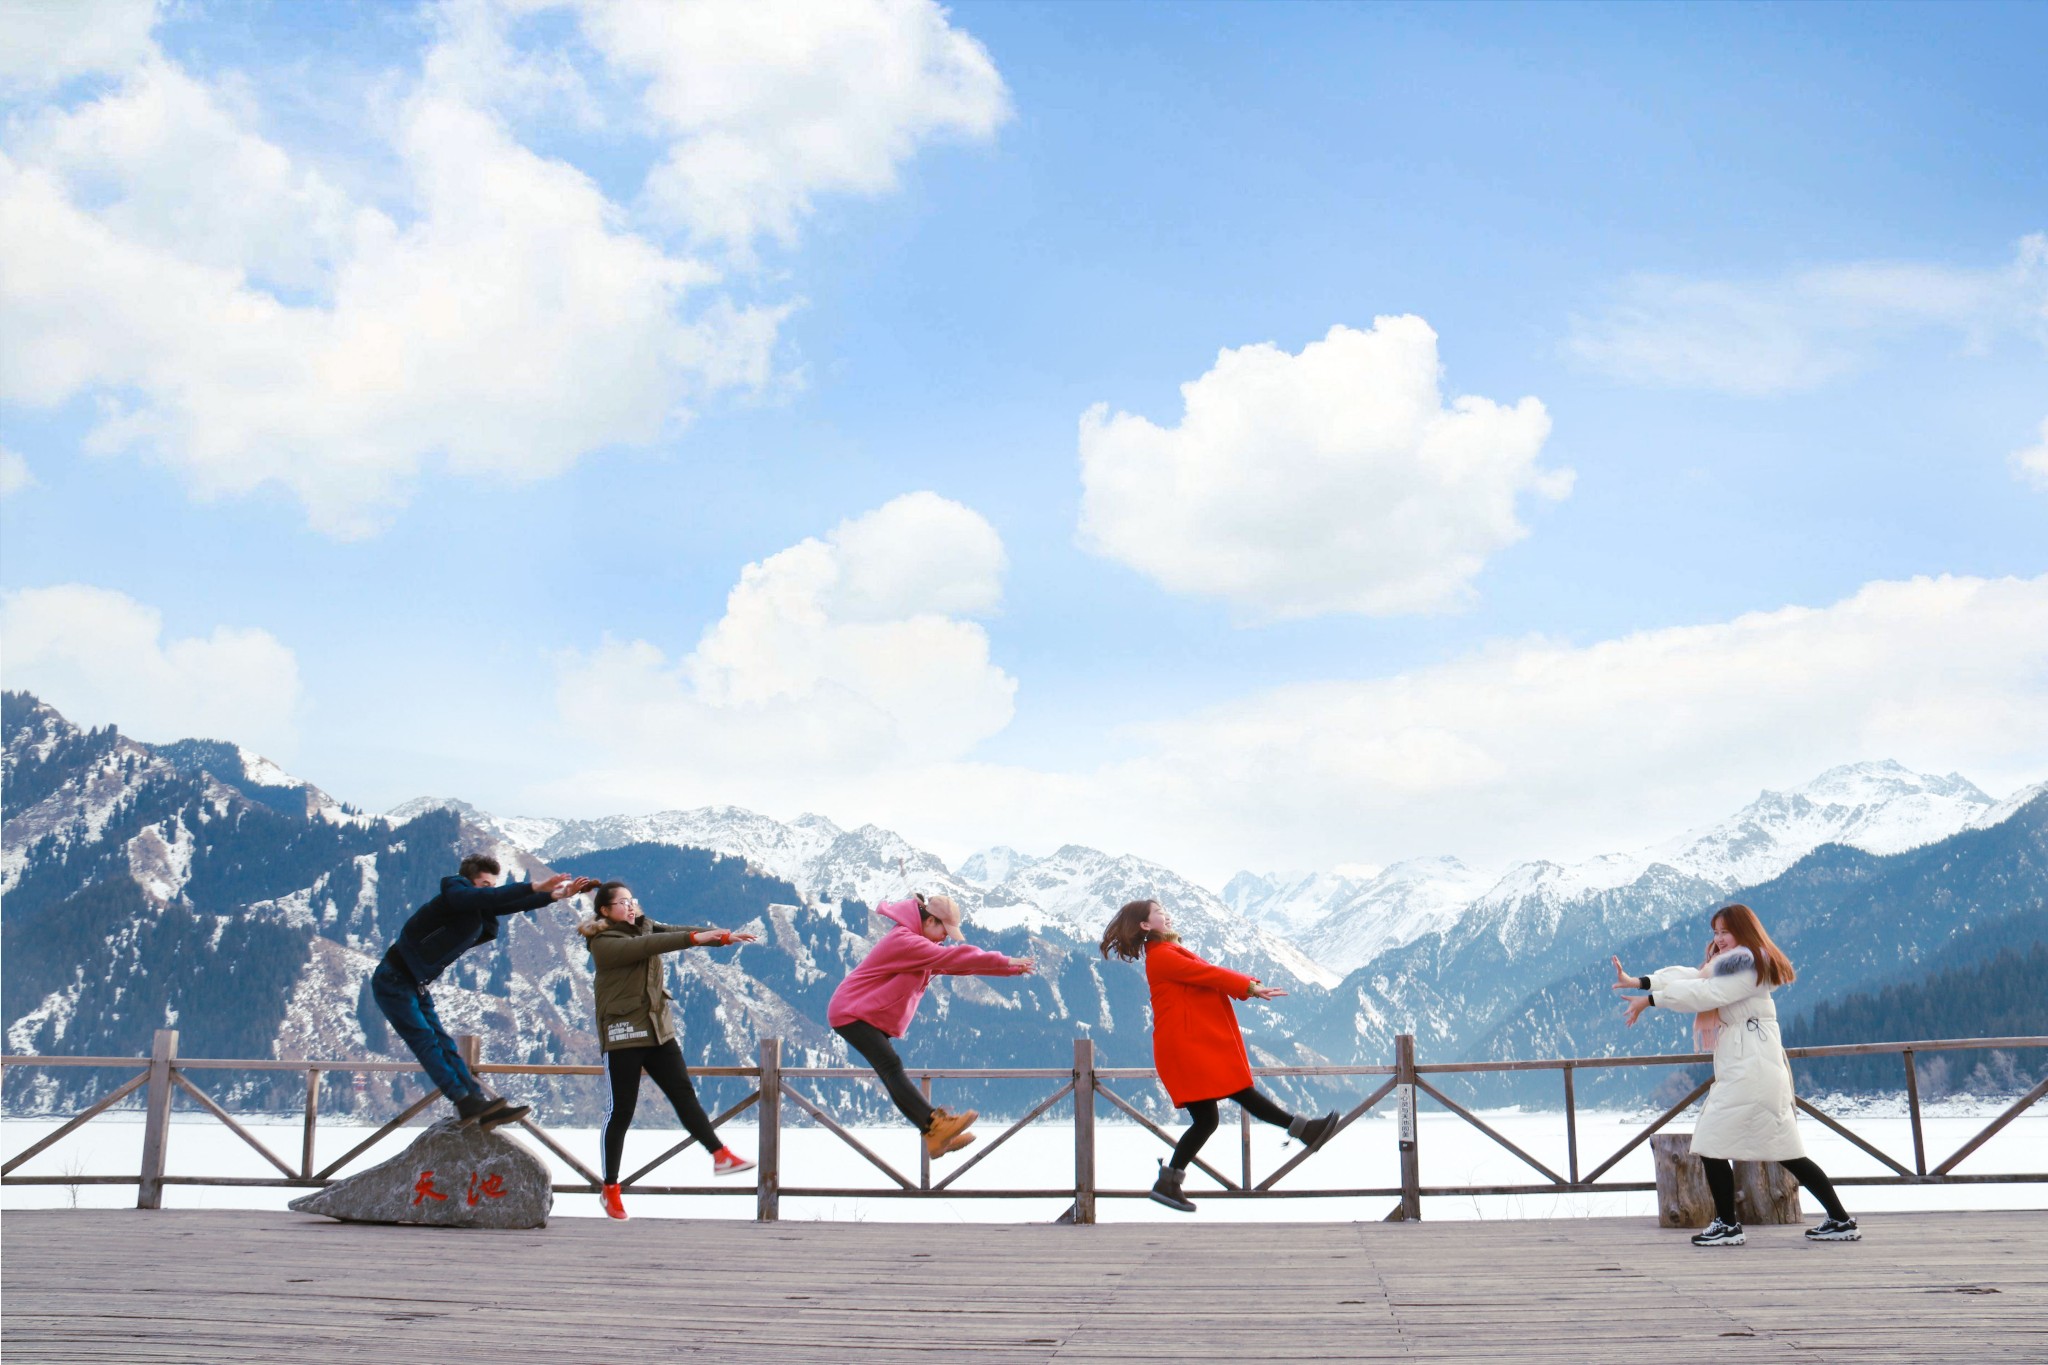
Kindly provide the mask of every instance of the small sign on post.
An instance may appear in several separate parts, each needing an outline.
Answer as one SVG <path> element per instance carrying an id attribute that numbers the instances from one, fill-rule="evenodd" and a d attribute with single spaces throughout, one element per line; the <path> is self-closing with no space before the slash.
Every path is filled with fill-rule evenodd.
<path id="1" fill-rule="evenodd" d="M 1403 1083 L 1396 1086 L 1398 1111 L 1398 1138 L 1401 1150 L 1413 1150 L 1416 1142 L 1416 1092 L 1413 1083 Z"/>

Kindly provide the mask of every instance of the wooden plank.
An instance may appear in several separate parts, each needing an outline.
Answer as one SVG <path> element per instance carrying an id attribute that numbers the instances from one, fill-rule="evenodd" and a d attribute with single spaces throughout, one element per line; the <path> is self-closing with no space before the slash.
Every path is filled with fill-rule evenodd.
<path id="1" fill-rule="evenodd" d="M 1755 1228 L 1741 1253 L 1701 1253 L 1642 1218 L 1450 1223 L 1109 1223 L 1082 1231 L 1045 1225 L 849 1224 L 558 1217 L 547 1229 L 501 1233 L 346 1225 L 277 1212 L 26 1210 L 8 1214 L 0 1346 L 8 1360 L 169 1365 L 310 1358 L 340 1362 L 510 1358 L 589 1365 L 646 1355 L 736 1362 L 1011 1362 L 1466 1361 L 1487 1359 L 1603 1365 L 1711 1356 L 1717 1365 L 1822 1358 L 1958 1364 L 2048 1359 L 2048 1217 L 2029 1211 L 1871 1215 L 1863 1244 L 1815 1247 L 1792 1228 Z M 707 1296 L 700 1277 L 641 1273 L 615 1285 L 561 1268 L 612 1263 L 643 1266 L 717 1265 L 719 1292 Z"/>

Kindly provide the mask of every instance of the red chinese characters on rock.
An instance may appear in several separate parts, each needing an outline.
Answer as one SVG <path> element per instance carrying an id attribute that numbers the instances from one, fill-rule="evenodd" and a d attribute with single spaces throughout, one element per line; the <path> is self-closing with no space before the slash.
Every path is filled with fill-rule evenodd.
<path id="1" fill-rule="evenodd" d="M 465 1203 L 473 1208 L 483 1200 L 504 1198 L 507 1193 L 502 1175 L 494 1174 L 486 1176 L 473 1172 L 469 1175 Z M 415 1196 L 412 1206 L 419 1206 L 427 1200 L 446 1201 L 449 1197 L 438 1189 L 434 1182 L 435 1171 L 429 1169 L 420 1171 L 413 1188 Z"/>

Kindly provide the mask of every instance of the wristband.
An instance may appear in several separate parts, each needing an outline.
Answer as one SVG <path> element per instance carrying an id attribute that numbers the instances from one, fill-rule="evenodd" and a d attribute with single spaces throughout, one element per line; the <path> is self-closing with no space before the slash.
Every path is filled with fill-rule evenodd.
<path id="1" fill-rule="evenodd" d="M 1641 976 L 1637 978 L 1639 985 L 1639 989 L 1647 991 L 1651 989 L 1651 980 L 1649 976 Z"/>

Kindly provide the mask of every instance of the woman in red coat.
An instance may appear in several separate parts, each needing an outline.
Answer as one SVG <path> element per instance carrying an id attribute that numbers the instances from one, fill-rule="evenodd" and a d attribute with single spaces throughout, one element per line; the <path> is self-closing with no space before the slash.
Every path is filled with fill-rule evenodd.
<path id="1" fill-rule="evenodd" d="M 1150 1198 L 1180 1212 L 1194 1212 L 1196 1207 L 1181 1190 L 1186 1169 L 1218 1125 L 1218 1101 L 1228 1098 L 1262 1121 L 1284 1127 L 1313 1151 L 1337 1129 L 1338 1114 L 1308 1119 L 1291 1114 L 1255 1090 L 1248 1057 L 1231 1001 L 1235 999 L 1273 1000 L 1287 992 L 1259 984 L 1255 978 L 1210 964 L 1182 946 L 1167 911 L 1155 900 L 1125 904 L 1107 927 L 1100 944 L 1103 955 L 1134 962 L 1142 955 L 1151 992 L 1155 1069 L 1174 1104 L 1189 1111 L 1192 1123 L 1173 1150 L 1170 1164 L 1163 1161 Z"/>

